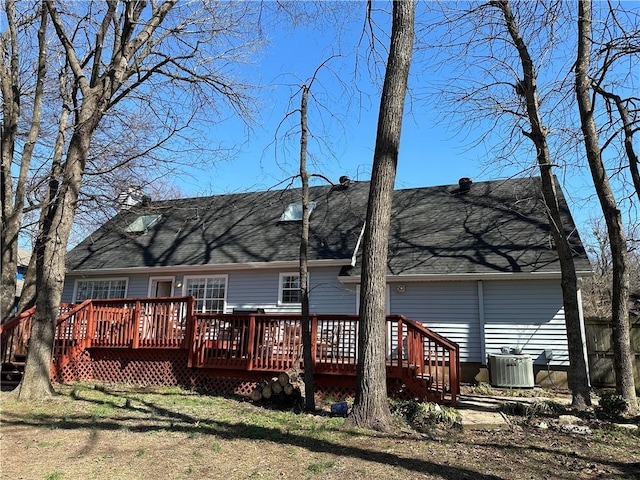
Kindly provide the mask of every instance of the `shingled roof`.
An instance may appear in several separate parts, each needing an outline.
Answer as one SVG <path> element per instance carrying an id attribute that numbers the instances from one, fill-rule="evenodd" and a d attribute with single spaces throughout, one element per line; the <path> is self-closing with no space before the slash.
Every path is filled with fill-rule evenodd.
<path id="1" fill-rule="evenodd" d="M 394 192 L 393 214 L 390 234 L 388 266 L 390 275 L 451 275 L 505 273 L 560 273 L 560 264 L 551 236 L 539 177 L 476 182 L 467 191 L 456 185 L 400 190 Z M 584 248 L 565 201 L 559 189 L 562 216 L 573 249 L 576 268 L 579 272 L 590 272 L 591 268 Z M 359 261 L 355 268 L 342 273 L 351 276 L 359 276 Z"/>
<path id="2" fill-rule="evenodd" d="M 300 201 L 300 189 L 287 190 L 232 194 L 151 202 L 121 212 L 69 252 L 67 256 L 68 271 L 145 267 L 240 264 L 293 261 L 299 259 L 301 221 L 279 221 L 288 204 Z M 309 258 L 313 260 L 339 260 L 349 264 L 355 251 L 364 221 L 369 184 L 353 182 L 348 188 L 325 186 L 311 188 L 310 199 L 317 203 L 310 220 L 310 235 Z M 159 219 L 140 232 L 127 232 L 128 227 L 140 216 L 160 215 Z"/>
<path id="3" fill-rule="evenodd" d="M 395 191 L 389 247 L 389 274 L 394 275 L 419 275 L 560 272 L 559 262 L 551 237 L 538 177 L 474 183 L 467 192 L 455 185 L 399 190 Z M 300 201 L 300 189 L 289 190 L 234 194 L 153 202 L 120 213 L 68 253 L 67 269 L 73 271 L 143 267 L 241 264 L 298 261 L 300 222 L 281 222 L 280 217 L 288 203 Z M 317 203 L 310 220 L 310 259 L 342 261 L 345 265 L 342 275 L 356 277 L 360 274 L 360 262 L 350 267 L 364 223 L 369 182 L 353 182 L 347 187 L 311 187 L 311 199 Z M 590 271 L 590 265 L 565 201 L 561 197 L 561 207 L 574 250 L 577 271 Z M 159 215 L 161 217 L 145 231 L 129 234 L 126 229 L 140 215 Z"/>

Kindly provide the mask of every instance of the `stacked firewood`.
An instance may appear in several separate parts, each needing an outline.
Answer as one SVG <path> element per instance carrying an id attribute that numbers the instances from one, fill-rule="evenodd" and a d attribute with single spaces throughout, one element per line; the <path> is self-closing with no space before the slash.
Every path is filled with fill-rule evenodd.
<path id="1" fill-rule="evenodd" d="M 250 396 L 254 402 L 268 402 L 275 405 L 279 405 L 284 407 L 289 406 L 301 405 L 304 397 L 304 386 L 303 377 L 297 366 L 295 366 L 286 372 L 279 373 L 277 377 L 262 381 L 255 387 Z"/>

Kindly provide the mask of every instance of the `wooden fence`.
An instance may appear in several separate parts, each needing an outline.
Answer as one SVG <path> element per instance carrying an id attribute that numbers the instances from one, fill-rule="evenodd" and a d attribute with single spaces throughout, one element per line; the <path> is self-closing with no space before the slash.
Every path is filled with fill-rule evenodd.
<path id="1" fill-rule="evenodd" d="M 608 319 L 592 318 L 586 318 L 585 323 L 587 346 L 590 374 L 593 387 L 606 387 L 615 385 L 615 374 L 613 362 L 612 331 L 611 324 Z M 640 387 L 640 317 L 631 317 L 630 326 L 631 349 L 634 355 L 634 371 L 636 387 Z"/>

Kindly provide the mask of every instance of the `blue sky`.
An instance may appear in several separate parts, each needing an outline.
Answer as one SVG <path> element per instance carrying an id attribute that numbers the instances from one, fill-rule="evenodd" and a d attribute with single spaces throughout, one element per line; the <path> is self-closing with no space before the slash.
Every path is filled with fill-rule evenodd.
<path id="1" fill-rule="evenodd" d="M 184 179 L 181 187 L 184 194 L 219 193 L 270 188 L 296 172 L 299 152 L 297 135 L 289 141 L 287 151 L 272 145 L 275 138 L 284 144 L 283 135 L 276 133 L 276 128 L 289 111 L 299 106 L 299 95 L 291 100 L 292 91 L 311 77 L 320 64 L 340 49 L 336 31 L 330 28 L 323 30 L 300 28 L 294 31 L 275 31 L 270 37 L 271 41 L 254 73 L 260 76 L 256 80 L 268 86 L 261 93 L 261 113 L 247 138 L 241 122 L 232 120 L 225 125 L 216 126 L 215 135 L 227 136 L 227 142 L 243 143 L 234 157 L 217 163 L 209 171 L 208 182 L 199 172 L 194 179 Z M 336 180 L 342 175 L 368 181 L 372 164 L 379 104 L 378 87 L 362 76 L 358 87 L 370 96 L 361 96 L 350 84 L 345 92 L 334 75 L 352 85 L 356 49 L 348 46 L 357 43 L 362 23 L 356 20 L 349 31 L 340 33 L 345 38 L 342 56 L 330 60 L 312 87 L 312 93 L 339 118 L 332 118 L 327 111 L 320 112 L 310 104 L 309 129 L 322 137 L 325 144 L 321 150 L 317 143 L 311 142 L 309 152 L 317 161 L 314 171 Z M 476 180 L 495 179 L 495 172 L 487 171 L 482 165 L 487 153 L 480 149 L 467 150 L 467 140 L 437 122 L 436 112 L 420 104 L 408 102 L 403 129 L 397 180 L 397 188 L 425 186 L 457 183 L 459 177 L 470 177 Z M 296 114 L 294 121 L 300 121 Z"/>
<path id="2" fill-rule="evenodd" d="M 372 162 L 379 102 L 378 86 L 362 73 L 354 80 L 356 46 L 361 31 L 363 13 L 357 12 L 348 29 L 320 28 L 275 29 L 269 34 L 270 43 L 263 53 L 259 64 L 248 68 L 255 83 L 268 86 L 261 91 L 259 114 L 251 131 L 247 134 L 242 122 L 230 121 L 215 127 L 215 139 L 225 138 L 228 145 L 234 144 L 238 149 L 233 158 L 218 162 L 204 172 L 194 172 L 192 177 L 181 179 L 180 188 L 184 196 L 248 191 L 274 188 L 291 175 L 295 175 L 298 168 L 299 138 L 296 134 L 287 141 L 282 132 L 293 125 L 289 123 L 277 134 L 276 127 L 290 111 L 299 106 L 299 95 L 292 99 L 292 94 L 303 81 L 307 81 L 319 65 L 333 54 L 340 53 L 341 57 L 332 59 L 320 73 L 312 88 L 324 109 L 317 110 L 311 100 L 309 127 L 324 143 L 310 142 L 310 171 L 322 174 L 336 181 L 342 174 L 358 180 L 369 180 Z M 396 183 L 397 188 L 456 184 L 460 177 L 471 177 L 475 182 L 521 175 L 538 174 L 536 169 L 524 171 L 522 165 L 535 166 L 535 158 L 518 158 L 519 166 L 494 162 L 491 143 L 473 146 L 472 142 L 488 125 L 479 125 L 476 130 L 456 131 L 422 95 L 433 77 L 450 75 L 451 70 L 430 70 L 426 62 L 413 62 L 410 83 L 411 90 L 404 122 Z M 588 219 L 599 215 L 588 170 L 557 171 L 576 222 L 584 239 L 589 235 Z M 288 148 L 276 148 L 273 144 L 275 138 Z M 364 8 L 363 2 L 354 2 L 354 8 Z M 292 117 L 294 124 L 299 121 L 298 115 Z"/>

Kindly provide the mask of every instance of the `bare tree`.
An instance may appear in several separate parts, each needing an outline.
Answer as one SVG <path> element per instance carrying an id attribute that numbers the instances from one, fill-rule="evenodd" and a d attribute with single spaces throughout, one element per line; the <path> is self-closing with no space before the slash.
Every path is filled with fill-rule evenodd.
<path id="1" fill-rule="evenodd" d="M 591 97 L 593 83 L 589 77 L 591 50 L 592 22 L 591 1 L 578 0 L 578 32 L 577 55 L 575 69 L 575 89 L 586 153 L 591 173 L 607 227 L 613 267 L 612 302 L 612 319 L 614 354 L 614 365 L 616 373 L 616 390 L 627 401 L 627 414 L 634 415 L 639 411 L 635 390 L 629 328 L 628 303 L 630 282 L 626 240 L 621 213 L 610 184 L 602 158 L 602 151 L 599 141 L 598 131 L 594 117 L 594 106 Z"/>
<path id="2" fill-rule="evenodd" d="M 387 398 L 384 328 L 386 319 L 385 309 L 388 245 L 392 203 L 407 85 L 413 50 L 415 14 L 415 4 L 413 0 L 393 1 L 392 28 L 388 58 L 381 97 L 372 174 L 363 244 L 363 258 L 362 263 L 356 397 L 349 421 L 356 426 L 384 431 L 391 429 L 391 416 Z"/>
<path id="3" fill-rule="evenodd" d="M 309 89 L 308 85 L 303 85 L 301 91 L 300 118 L 300 177 L 302 184 L 302 218 L 299 265 L 302 319 L 302 331 L 304 370 L 305 396 L 305 408 L 309 411 L 315 411 L 315 396 L 313 362 L 314 351 L 312 352 L 310 312 L 309 303 L 308 264 L 309 222 L 309 176 L 306 165 L 308 136 L 307 119 L 307 110 Z"/>
<path id="4" fill-rule="evenodd" d="M 604 319 L 611 319 L 612 301 L 611 293 L 613 268 L 607 228 L 603 221 L 593 219 L 590 225 L 592 242 L 588 248 L 590 260 L 594 270 L 593 275 L 583 280 L 583 296 L 585 317 Z M 640 239 L 634 234 L 634 230 L 627 230 L 626 236 L 629 247 L 628 253 L 630 276 L 630 293 L 640 294 Z"/>
<path id="5" fill-rule="evenodd" d="M 616 151 L 614 158 L 620 158 L 620 163 L 608 169 L 614 175 L 623 177 L 621 183 L 626 183 L 625 171 L 630 173 L 632 189 L 640 201 L 640 163 L 634 147 L 634 136 L 640 127 L 640 98 L 637 94 L 638 80 L 637 75 L 630 71 L 629 65 L 636 65 L 640 60 L 640 15 L 638 11 L 613 2 L 599 5 L 600 15 L 595 27 L 595 31 L 592 37 L 593 47 L 590 54 L 592 58 L 590 62 L 593 71 L 590 75 L 594 92 L 598 94 L 604 103 L 598 106 L 598 120 L 603 152 L 612 146 Z M 623 190 L 620 195 L 627 195 Z M 627 165 L 623 164 L 626 157 Z"/>
<path id="6" fill-rule="evenodd" d="M 17 391 L 18 398 L 38 398 L 52 393 L 49 371 L 52 352 L 55 320 L 58 315 L 64 277 L 64 257 L 90 154 L 92 142 L 105 116 L 119 104 L 131 100 L 155 108 L 163 102 L 158 99 L 177 97 L 175 101 L 183 105 L 190 97 L 194 105 L 215 105 L 216 101 L 224 100 L 239 115 L 248 116 L 246 89 L 217 67 L 239 58 L 244 49 L 251 49 L 250 37 L 241 37 L 252 30 L 250 11 L 251 5 L 238 3 L 218 4 L 179 3 L 173 0 L 150 4 L 144 1 L 136 1 L 81 4 L 57 4 L 50 0 L 43 1 L 64 54 L 63 61 L 72 74 L 68 78 L 70 133 L 61 144 L 64 150 L 62 161 L 51 165 L 35 250 L 36 313 L 34 317 L 28 357 L 23 380 Z M 235 34 L 247 42 L 236 42 Z"/>
<path id="7" fill-rule="evenodd" d="M 561 280 L 570 364 L 568 375 L 568 383 L 572 393 L 572 403 L 576 408 L 591 405 L 588 372 L 583 346 L 584 342 L 578 295 L 578 281 L 573 258 L 574 254 L 569 239 L 571 233 L 562 220 L 556 181 L 553 175 L 552 159 L 547 140 L 547 130 L 543 123 L 537 89 L 537 72 L 527 45 L 519 30 L 518 23 L 508 0 L 495 0 L 490 3 L 501 11 L 506 28 L 520 59 L 522 71 L 522 79 L 517 84 L 517 94 L 524 98 L 526 114 L 530 127 L 530 131 L 522 130 L 523 135 L 530 139 L 535 145 L 536 155 L 542 182 L 542 191 L 549 219 L 551 233 L 561 265 Z"/>
<path id="8" fill-rule="evenodd" d="M 7 21 L 7 30 L 0 35 L 0 54 L 2 58 L 0 65 L 0 83 L 3 99 L 3 116 L 0 145 L 2 161 L 1 168 L 1 240 L 0 322 L 5 322 L 13 312 L 16 287 L 18 240 L 22 224 L 25 202 L 28 189 L 29 172 L 33 153 L 40 130 L 47 49 L 46 40 L 47 12 L 41 5 L 32 10 L 21 12 L 16 11 L 16 1 L 8 0 L 5 4 L 4 14 Z M 21 57 L 20 47 L 24 30 L 32 27 L 38 19 L 36 69 L 25 72 L 21 64 L 26 60 Z M 19 136 L 19 126 L 23 112 L 21 107 L 27 100 L 31 107 L 27 136 L 22 146 L 18 176 L 14 184 L 12 172 Z"/>

